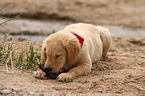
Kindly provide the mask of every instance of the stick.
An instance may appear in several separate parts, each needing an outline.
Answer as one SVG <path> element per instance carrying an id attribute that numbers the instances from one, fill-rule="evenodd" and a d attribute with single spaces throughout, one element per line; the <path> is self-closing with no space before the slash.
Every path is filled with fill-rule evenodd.
<path id="1" fill-rule="evenodd" d="M 9 59 L 8 57 L 6 64 L 6 70 L 8 73 L 8 65 L 7 64 L 9 60 Z"/>
<path id="2" fill-rule="evenodd" d="M 0 11 L 6 7 L 12 3 L 10 3 L 6 5 L 1 8 Z"/>
<path id="3" fill-rule="evenodd" d="M 9 19 L 5 21 L 1 23 L 0 22 L 0 26 L 12 20 L 15 20 L 13 19 Z"/>
<path id="4" fill-rule="evenodd" d="M 13 67 L 12 56 L 12 50 L 10 53 L 11 61 L 12 66 L 11 64 L 12 70 L 12 75 L 13 73 Z"/>

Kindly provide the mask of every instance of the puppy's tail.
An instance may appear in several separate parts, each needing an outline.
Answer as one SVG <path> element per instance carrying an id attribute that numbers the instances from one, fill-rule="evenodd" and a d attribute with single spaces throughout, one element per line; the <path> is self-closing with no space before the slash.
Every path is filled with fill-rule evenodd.
<path id="1" fill-rule="evenodd" d="M 112 39 L 111 41 L 111 35 L 110 31 L 106 28 L 105 28 L 98 26 L 96 26 L 101 28 L 99 28 L 100 30 L 100 37 L 102 41 L 103 45 L 103 52 L 102 56 L 105 57 L 106 57 L 107 54 L 109 50 L 110 46 L 111 48 L 111 43 Z"/>

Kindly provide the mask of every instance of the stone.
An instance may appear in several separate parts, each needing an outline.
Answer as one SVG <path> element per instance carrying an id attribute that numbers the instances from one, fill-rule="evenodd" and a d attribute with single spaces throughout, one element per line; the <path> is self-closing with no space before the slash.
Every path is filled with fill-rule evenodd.
<path id="1" fill-rule="evenodd" d="M 29 92 L 30 95 L 34 95 L 34 92 L 30 91 Z"/>
<path id="2" fill-rule="evenodd" d="M 0 93 L 6 95 L 11 93 L 12 91 L 13 90 L 3 89 L 5 90 L 0 90 Z"/>
<path id="3" fill-rule="evenodd" d="M 103 90 L 98 90 L 99 93 L 103 93 Z"/>
<path id="4" fill-rule="evenodd" d="M 18 92 L 20 92 L 20 89 L 18 88 L 14 88 L 13 91 Z"/>
<path id="5" fill-rule="evenodd" d="M 12 94 L 16 95 L 16 92 L 12 92 Z"/>

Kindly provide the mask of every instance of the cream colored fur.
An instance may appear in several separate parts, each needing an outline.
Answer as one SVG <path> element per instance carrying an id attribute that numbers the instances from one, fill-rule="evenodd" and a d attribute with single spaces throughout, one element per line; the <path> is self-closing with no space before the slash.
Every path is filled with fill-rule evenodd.
<path id="1" fill-rule="evenodd" d="M 66 81 L 66 82 L 78 76 L 88 74 L 90 71 L 91 73 L 92 63 L 98 61 L 103 57 L 106 57 L 107 54 L 111 44 L 111 35 L 108 29 L 98 26 L 91 25 L 91 24 L 78 23 L 76 24 L 69 25 L 64 28 L 64 30 L 59 31 L 49 36 L 49 37 L 44 40 L 42 48 L 41 59 L 41 64 L 43 64 L 46 66 L 50 66 L 54 69 L 50 72 L 54 73 L 58 73 L 63 67 L 71 65 L 75 65 L 77 67 L 74 67 L 67 72 L 68 73 L 63 73 L 59 74 L 58 79 L 58 80 L 62 81 Z M 77 37 L 73 34 L 70 32 L 73 32 L 83 37 L 84 39 L 83 47 L 81 47 Z M 36 75 L 36 77 L 41 78 L 43 78 L 46 74 L 42 71 L 38 71 Z M 60 57 L 56 58 L 56 55 Z"/>

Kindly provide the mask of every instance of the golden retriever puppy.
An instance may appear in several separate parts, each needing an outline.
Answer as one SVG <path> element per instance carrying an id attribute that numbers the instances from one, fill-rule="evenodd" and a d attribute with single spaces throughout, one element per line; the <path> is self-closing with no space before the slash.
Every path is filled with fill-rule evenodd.
<path id="1" fill-rule="evenodd" d="M 103 57 L 106 57 L 107 54 L 111 44 L 111 35 L 108 29 L 98 26 L 91 25 L 91 24 L 78 23 L 76 24 L 69 25 L 64 28 L 64 30 L 59 31 L 51 35 L 43 41 L 41 57 L 41 59 L 40 63 L 44 65 L 45 68 L 49 70 L 49 72 L 53 74 L 57 73 L 61 73 L 61 74 L 58 75 L 58 80 L 63 82 L 63 81 L 67 82 L 78 76 L 88 74 L 90 71 L 91 73 L 92 63 L 98 61 Z M 42 71 L 38 71 L 35 73 L 35 77 L 39 78 L 43 78 L 46 76 L 46 72 Z M 70 71 L 62 73 L 61 71 L 65 69 L 68 70 Z"/>

